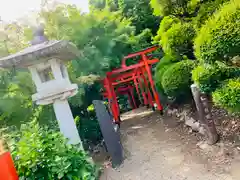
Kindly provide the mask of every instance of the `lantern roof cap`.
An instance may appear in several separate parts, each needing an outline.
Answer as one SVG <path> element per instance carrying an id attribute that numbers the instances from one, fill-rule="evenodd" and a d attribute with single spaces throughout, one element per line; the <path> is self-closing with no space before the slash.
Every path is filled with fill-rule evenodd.
<path id="1" fill-rule="evenodd" d="M 55 58 L 65 61 L 71 60 L 76 58 L 80 56 L 80 52 L 74 44 L 66 40 L 48 40 L 48 39 L 44 34 L 44 30 L 43 26 L 41 26 L 35 30 L 33 39 L 31 42 L 31 46 L 28 47 L 16 53 L 0 59 L 0 67 L 4 68 L 17 67 L 26 67 L 31 66 L 35 64 L 39 64 L 40 62 Z"/>

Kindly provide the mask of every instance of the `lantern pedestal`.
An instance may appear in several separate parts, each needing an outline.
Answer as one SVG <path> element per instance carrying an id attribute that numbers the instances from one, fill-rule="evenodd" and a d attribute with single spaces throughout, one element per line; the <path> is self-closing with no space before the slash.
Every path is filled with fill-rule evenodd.
<path id="1" fill-rule="evenodd" d="M 34 33 L 34 37 L 31 43 L 31 46 L 13 55 L 8 56 L 0 59 L 0 68 L 10 68 L 15 67 L 24 68 L 28 68 L 31 73 L 36 89 L 36 93 L 32 96 L 32 100 L 39 105 L 44 105 L 53 104 L 54 109 L 58 122 L 60 129 L 64 136 L 68 139 L 70 144 L 81 144 L 81 142 L 67 99 L 75 95 L 78 91 L 77 92 L 78 87 L 77 84 L 72 84 L 70 81 L 67 69 L 66 62 L 72 59 L 80 58 L 80 53 L 77 47 L 73 44 L 67 41 L 63 40 L 58 41 L 56 40 L 48 40 L 44 33 L 44 29 L 41 25 Z"/>
<path id="2" fill-rule="evenodd" d="M 55 102 L 53 104 L 54 109 L 55 113 L 60 129 L 60 130 L 65 137 L 69 139 L 69 143 L 72 144 L 79 144 L 82 146 L 80 138 L 74 120 L 69 104 L 67 100 L 55 100 Z"/>

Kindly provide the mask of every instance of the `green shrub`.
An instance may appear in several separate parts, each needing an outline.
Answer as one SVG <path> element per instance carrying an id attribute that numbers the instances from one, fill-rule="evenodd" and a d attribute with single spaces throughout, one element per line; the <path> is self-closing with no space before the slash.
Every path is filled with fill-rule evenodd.
<path id="1" fill-rule="evenodd" d="M 190 23 L 176 23 L 178 24 L 173 24 L 171 28 L 165 33 L 164 34 L 163 38 L 162 36 L 161 44 L 165 53 L 171 56 L 180 58 L 178 57 L 186 56 L 191 59 L 194 58 L 193 53 L 193 39 L 195 35 L 195 31 L 193 27 Z"/>
<path id="2" fill-rule="evenodd" d="M 240 80 L 239 78 L 237 79 L 231 79 L 224 83 L 224 85 L 220 88 L 216 90 L 213 94 L 213 100 L 215 104 L 221 107 L 226 109 L 231 112 L 240 112 Z"/>
<path id="3" fill-rule="evenodd" d="M 155 72 L 159 71 L 159 69 L 166 65 L 174 63 L 179 61 L 179 59 L 172 57 L 168 55 L 164 55 L 166 56 L 162 57 L 156 67 Z"/>
<path id="4" fill-rule="evenodd" d="M 212 63 L 217 60 L 226 61 L 240 53 L 240 20 L 239 22 L 240 16 L 240 1 L 236 0 L 233 0 L 229 3 L 225 4 L 220 10 L 215 13 L 213 17 L 208 20 L 204 26 L 203 25 L 195 40 L 195 54 L 198 59 L 203 62 L 208 63 Z"/>
<path id="5" fill-rule="evenodd" d="M 59 179 L 66 180 L 70 179 L 93 180 L 97 179 L 97 170 L 95 166 L 89 161 L 89 157 L 86 155 L 84 151 L 79 148 L 79 145 L 68 145 L 66 140 L 61 133 L 49 129 L 45 127 L 40 127 L 36 120 L 27 124 L 21 125 L 20 131 L 14 131 L 16 132 L 11 134 L 11 139 L 9 140 L 9 144 L 16 168 L 20 179 L 36 180 L 40 179 L 45 180 L 54 180 Z"/>
<path id="6" fill-rule="evenodd" d="M 164 73 L 173 63 L 178 62 L 178 60 L 177 59 L 172 57 L 168 55 L 165 55 L 160 61 L 157 65 L 155 69 L 155 73 L 154 77 L 156 85 L 159 91 L 162 91 L 162 87 L 161 83 L 162 77 Z"/>
<path id="7" fill-rule="evenodd" d="M 165 65 L 158 69 L 160 70 L 156 72 L 155 75 L 155 82 L 157 87 L 159 91 L 162 91 L 162 79 L 163 75 L 166 71 L 166 70 L 172 66 L 174 64 L 167 64 Z"/>
<path id="8" fill-rule="evenodd" d="M 202 4 L 201 5 L 198 12 L 197 16 L 194 18 L 193 19 L 193 23 L 197 26 L 195 27 L 199 28 L 203 25 L 204 25 L 206 20 L 207 20 L 211 17 L 213 13 L 217 11 L 221 6 L 224 3 L 230 0 L 214 0 L 212 1 L 208 1 Z"/>
<path id="9" fill-rule="evenodd" d="M 153 39 L 153 43 L 159 43 L 161 40 L 164 34 L 167 30 L 171 28 L 172 25 L 180 22 L 181 21 L 177 18 L 173 16 L 165 16 L 161 21 L 161 22 L 159 26 L 159 30 L 158 28 L 157 34 Z"/>
<path id="10" fill-rule="evenodd" d="M 171 2 L 169 1 L 170 2 L 163 0 L 165 1 L 161 2 L 158 0 L 150 0 L 150 4 L 153 10 L 153 14 L 156 16 L 162 16 L 162 17 L 167 15 L 167 13 L 168 15 L 170 11 L 169 10 L 171 7 Z"/>
<path id="11" fill-rule="evenodd" d="M 150 4 L 153 9 L 153 14 L 157 16 L 163 17 L 171 14 L 176 16 L 179 17 L 184 17 L 187 13 L 188 9 L 187 8 L 188 3 L 190 0 L 155 0 L 150 0 Z M 198 1 L 200 0 L 195 0 Z"/>
<path id="12" fill-rule="evenodd" d="M 190 95 L 190 85 L 192 84 L 191 77 L 191 71 L 193 70 L 194 66 L 194 62 L 190 60 L 185 60 L 174 64 L 170 67 L 167 70 L 164 74 L 162 78 L 162 84 L 164 91 L 168 96 L 178 98 L 176 99 L 181 99 L 186 97 Z"/>
<path id="13" fill-rule="evenodd" d="M 97 119 L 95 118 L 97 117 L 91 117 L 87 118 L 80 118 L 78 125 L 77 123 L 79 134 L 83 142 L 84 147 L 86 147 L 90 144 L 96 145 L 101 142 L 102 138 L 103 139 L 100 127 Z"/>
<path id="14" fill-rule="evenodd" d="M 240 69 L 238 68 L 224 66 L 220 66 L 216 64 L 215 65 L 203 64 L 205 65 L 200 65 L 195 68 L 192 72 L 192 78 L 194 82 L 198 85 L 202 92 L 208 93 L 209 94 L 216 90 L 221 84 L 223 81 L 230 78 L 239 77 L 240 73 Z"/>
<path id="15" fill-rule="evenodd" d="M 228 78 L 235 78 L 240 77 L 240 68 L 238 67 L 230 67 L 225 70 L 227 70 L 227 74 Z"/>

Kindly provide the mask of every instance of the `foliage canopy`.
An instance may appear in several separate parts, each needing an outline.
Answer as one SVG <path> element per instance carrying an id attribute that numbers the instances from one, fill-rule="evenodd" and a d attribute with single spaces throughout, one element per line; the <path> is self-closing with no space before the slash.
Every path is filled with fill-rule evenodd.
<path id="1" fill-rule="evenodd" d="M 212 63 L 216 61 L 229 61 L 231 57 L 237 56 L 240 52 L 240 33 L 239 35 L 240 23 L 239 21 L 240 17 L 240 1 L 236 0 L 233 0 L 226 4 L 217 12 L 211 17 L 201 29 L 196 38 L 195 43 L 195 54 L 198 59 L 203 62 L 208 63 Z"/>
<path id="2" fill-rule="evenodd" d="M 186 56 L 190 59 L 194 59 L 193 53 L 193 39 L 195 35 L 195 31 L 192 25 L 188 23 L 176 23 L 178 24 L 173 24 L 171 28 L 166 31 L 163 36 L 161 42 L 161 44 L 165 53 L 171 56 L 178 58 L 185 56 Z"/>

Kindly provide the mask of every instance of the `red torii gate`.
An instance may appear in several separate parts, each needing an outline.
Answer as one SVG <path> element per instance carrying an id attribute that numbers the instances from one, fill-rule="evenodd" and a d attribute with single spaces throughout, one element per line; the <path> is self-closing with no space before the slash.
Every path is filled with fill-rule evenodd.
<path id="1" fill-rule="evenodd" d="M 142 93 L 143 100 L 144 105 L 149 105 L 154 109 L 154 101 L 157 105 L 157 109 L 162 112 L 163 109 L 159 99 L 159 96 L 156 90 L 154 82 L 152 77 L 151 68 L 152 64 L 159 62 L 159 59 L 151 59 L 152 55 L 148 56 L 148 54 L 158 49 L 160 46 L 154 46 L 129 55 L 123 58 L 121 68 L 116 69 L 110 72 L 106 72 L 106 76 L 103 80 L 103 84 L 105 91 L 103 94 L 108 100 L 114 119 L 115 123 L 120 124 L 120 111 L 117 99 L 116 91 L 121 93 L 123 87 L 116 87 L 119 85 L 128 84 L 127 88 L 125 88 L 125 91 L 130 91 L 130 86 L 129 84 L 133 83 L 136 89 L 138 95 L 140 99 Z M 138 63 L 133 65 L 127 66 L 126 64 L 126 60 L 130 59 L 136 57 L 141 57 Z M 132 100 L 134 98 L 132 94 Z M 140 94 L 139 87 L 141 91 Z M 150 88 L 149 86 L 150 83 Z M 153 92 L 153 97 L 152 95 Z"/>
<path id="2" fill-rule="evenodd" d="M 132 109 L 136 109 L 137 108 L 137 104 L 134 97 L 134 86 L 130 85 L 125 85 L 127 86 L 121 86 L 116 88 L 116 92 L 117 94 L 126 95 L 128 96 L 128 99 L 132 108 Z M 108 98 L 108 96 L 107 92 L 103 92 L 102 94 L 104 98 Z"/>

